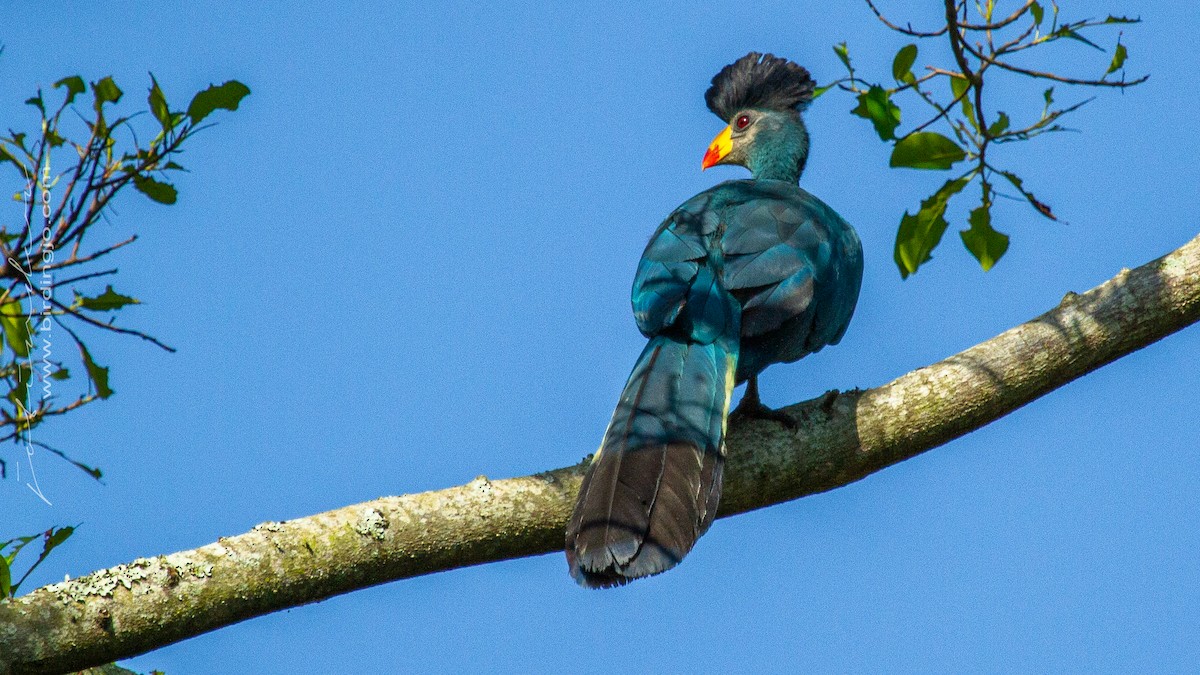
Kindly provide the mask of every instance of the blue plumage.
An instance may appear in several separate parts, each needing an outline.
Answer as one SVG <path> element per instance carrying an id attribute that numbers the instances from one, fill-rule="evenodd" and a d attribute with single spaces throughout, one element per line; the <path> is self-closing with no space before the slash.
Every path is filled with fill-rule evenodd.
<path id="1" fill-rule="evenodd" d="M 647 245 L 634 278 L 632 304 L 637 326 L 651 340 L 636 364 L 585 480 L 567 531 L 567 555 L 573 577 L 587 587 L 611 586 L 663 571 L 678 563 L 712 522 L 719 501 L 730 393 L 737 383 L 752 381 L 746 398 L 758 405 L 755 378 L 768 365 L 796 360 L 840 340 L 854 311 L 863 272 L 861 245 L 855 232 L 835 211 L 796 184 L 807 157 L 808 138 L 796 108 L 806 104 L 807 72 L 792 63 L 753 53 L 721 71 L 707 97 L 731 123 L 710 148 L 704 164 L 735 163 L 752 169 L 754 179 L 724 182 L 686 201 L 662 223 Z M 786 109 L 735 106 L 738 101 L 786 103 Z M 787 94 L 771 95 L 775 86 L 784 86 Z"/>
<path id="2" fill-rule="evenodd" d="M 690 330 L 697 307 L 707 307 L 699 298 L 732 296 L 740 312 L 740 349 L 737 383 L 743 382 L 773 363 L 791 362 L 840 340 L 854 311 L 862 281 L 862 246 L 853 228 L 824 203 L 795 184 L 774 180 L 738 180 L 722 183 L 681 205 L 659 228 L 645 250 L 633 284 L 632 303 L 639 328 L 648 337 L 673 331 L 686 332 L 689 339 L 707 342 L 713 337 L 703 330 Z M 684 306 L 693 310 L 680 321 Z M 716 224 L 707 235 L 705 223 Z M 714 320 L 702 325 L 712 328 Z"/>

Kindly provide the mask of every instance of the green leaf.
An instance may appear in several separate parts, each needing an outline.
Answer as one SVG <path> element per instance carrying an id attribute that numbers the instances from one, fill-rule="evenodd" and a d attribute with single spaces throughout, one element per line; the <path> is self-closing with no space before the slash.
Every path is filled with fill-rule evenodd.
<path id="1" fill-rule="evenodd" d="M 970 88 L 970 83 L 965 77 L 953 76 L 950 81 L 952 92 L 954 99 L 961 99 L 966 100 L 965 93 Z"/>
<path id="2" fill-rule="evenodd" d="M 1102 22 L 1105 24 L 1133 24 L 1142 22 L 1140 18 L 1136 18 L 1132 19 L 1127 17 L 1119 17 L 1110 15 Z"/>
<path id="3" fill-rule="evenodd" d="M 151 177 L 138 174 L 133 180 L 135 188 L 155 201 L 160 203 L 169 205 L 175 203 L 177 199 L 177 191 L 175 187 L 168 183 L 158 181 Z"/>
<path id="4" fill-rule="evenodd" d="M 78 75 L 74 75 L 62 79 L 54 83 L 54 88 L 67 87 L 67 95 L 64 105 L 70 105 L 78 94 L 86 92 L 86 86 L 83 79 Z"/>
<path id="5" fill-rule="evenodd" d="M 1050 35 L 1052 39 L 1067 38 L 1075 40 L 1092 47 L 1100 51 L 1104 51 L 1102 48 L 1084 37 L 1069 26 L 1063 26 Z"/>
<path id="6" fill-rule="evenodd" d="M 17 406 L 18 412 L 25 413 L 25 408 L 28 398 L 28 389 L 29 383 L 32 378 L 32 366 L 27 362 L 15 364 L 16 373 L 14 377 L 15 381 L 12 386 L 6 397 Z M 29 428 L 26 423 L 28 421 L 23 419 L 18 424 L 19 427 Z M 17 417 L 24 417 L 23 413 Z"/>
<path id="7" fill-rule="evenodd" d="M 49 378 L 61 381 L 69 379 L 70 376 L 68 368 L 60 368 L 50 374 Z"/>
<path id="8" fill-rule="evenodd" d="M 1123 44 L 1118 41 L 1113 58 L 1108 69 L 1105 74 L 1106 75 L 1110 74 L 1122 68 L 1127 58 L 1128 54 L 1127 48 Z"/>
<path id="9" fill-rule="evenodd" d="M 1008 249 L 1010 237 L 993 229 L 991 225 L 990 211 L 991 201 L 985 200 L 981 206 L 971 211 L 968 220 L 970 224 L 970 229 L 960 231 L 960 236 L 965 246 L 978 261 L 985 272 L 990 270 Z"/>
<path id="10" fill-rule="evenodd" d="M 98 366 L 93 360 L 89 352 L 83 344 L 77 342 L 85 368 L 91 381 L 95 387 L 96 395 L 102 399 L 106 399 L 114 393 L 108 386 L 109 368 Z"/>
<path id="11" fill-rule="evenodd" d="M 122 90 L 116 85 L 111 76 L 103 78 L 99 81 L 92 84 L 94 100 L 94 107 L 99 113 L 104 103 L 117 103 L 123 94 Z"/>
<path id="12" fill-rule="evenodd" d="M 846 41 L 833 46 L 834 51 L 850 73 L 853 74 L 853 69 L 848 51 L 848 47 Z"/>
<path id="13" fill-rule="evenodd" d="M 41 94 L 40 89 L 38 95 L 25 100 L 24 102 L 29 105 L 36 107 L 45 115 L 45 108 L 43 100 Z"/>
<path id="14" fill-rule="evenodd" d="M 994 137 L 998 136 L 1008 129 L 1011 121 L 1005 112 L 1002 111 L 998 113 L 998 119 L 987 129 L 990 136 Z"/>
<path id="15" fill-rule="evenodd" d="M 2 146 L 0 146 L 0 162 L 9 161 L 22 172 L 22 175 L 28 175 L 25 166 L 10 152 Z M 22 198 L 18 201 L 23 200 L 23 196 Z"/>
<path id="16" fill-rule="evenodd" d="M 52 528 L 44 533 L 43 538 L 43 550 L 36 561 L 25 573 L 19 582 L 13 586 L 14 593 L 18 585 L 25 581 L 33 570 L 39 566 L 48 556 L 54 549 L 66 541 L 73 533 L 76 528 L 68 526 L 60 528 Z"/>
<path id="17" fill-rule="evenodd" d="M 0 599 L 12 597 L 11 574 L 9 563 L 4 556 L 0 556 Z"/>
<path id="18" fill-rule="evenodd" d="M 906 278 L 917 271 L 920 266 L 931 259 L 931 252 L 939 243 L 948 225 L 944 217 L 949 199 L 963 189 L 970 181 L 969 176 L 946 182 L 938 191 L 922 202 L 921 207 L 916 215 L 905 214 L 902 218 L 898 231 L 894 252 L 894 259 L 900 271 L 902 278 Z"/>
<path id="19" fill-rule="evenodd" d="M 164 131 L 169 130 L 172 126 L 172 117 L 165 96 L 162 91 L 152 73 L 150 74 L 152 85 L 149 91 L 148 102 L 151 111 L 155 118 L 159 121 L 161 126 Z"/>
<path id="20" fill-rule="evenodd" d="M 127 305 L 134 304 L 140 304 L 140 301 L 135 298 L 119 294 L 114 291 L 112 286 L 108 285 L 104 293 L 91 298 L 82 296 L 79 297 L 78 301 L 81 306 L 87 309 L 98 311 L 105 311 L 116 310 Z"/>
<path id="21" fill-rule="evenodd" d="M 952 140 L 941 134 L 934 132 L 920 132 L 905 137 L 896 143 L 891 156 L 890 167 L 905 167 L 923 169 L 947 170 L 966 157 L 965 151 Z"/>
<path id="22" fill-rule="evenodd" d="M 918 49 L 916 44 L 908 44 L 900 49 L 895 55 L 892 66 L 892 70 L 894 79 L 900 82 L 909 82 L 915 78 L 911 71 L 913 65 L 918 55 Z"/>
<path id="23" fill-rule="evenodd" d="M 981 131 L 976 117 L 974 105 L 968 100 L 964 98 L 961 102 L 962 111 L 965 118 L 976 132 L 980 132 Z"/>
<path id="24" fill-rule="evenodd" d="M 4 335 L 13 351 L 18 357 L 25 358 L 29 356 L 29 340 L 32 338 L 28 319 L 25 315 L 25 311 L 20 302 L 16 300 L 11 300 L 0 306 L 0 322 L 2 326 Z"/>
<path id="25" fill-rule="evenodd" d="M 1047 109 L 1053 104 L 1054 100 L 1053 95 L 1054 91 L 1054 87 L 1051 87 L 1044 91 L 1044 98 L 1046 109 Z"/>
<path id="26" fill-rule="evenodd" d="M 816 101 L 815 100 L 835 86 L 834 84 L 830 84 L 815 88 L 812 96 L 812 100 Z"/>
<path id="27" fill-rule="evenodd" d="M 1040 4 L 1036 1 L 1031 4 L 1030 8 L 1034 21 L 1035 25 L 1041 26 L 1044 16 L 1044 10 Z"/>
<path id="28" fill-rule="evenodd" d="M 74 532 L 76 528 L 69 526 L 56 529 L 52 529 L 45 542 L 42 555 L 43 558 L 51 552 L 55 548 L 65 542 Z"/>
<path id="29" fill-rule="evenodd" d="M 46 127 L 44 137 L 51 147 L 59 147 L 63 145 L 66 140 L 58 134 L 55 129 Z"/>
<path id="30" fill-rule="evenodd" d="M 193 123 L 198 123 L 216 109 L 236 110 L 242 98 L 250 93 L 249 88 L 235 80 L 230 80 L 219 86 L 211 85 L 206 89 L 196 94 L 189 105 L 187 112 Z"/>
<path id="31" fill-rule="evenodd" d="M 0 543 L 0 552 L 14 542 L 18 542 L 7 556 L 2 557 L 11 565 L 15 558 L 24 547 L 31 542 L 39 538 L 40 535 L 32 535 L 28 536 L 22 536 Z"/>
<path id="32" fill-rule="evenodd" d="M 859 105 L 850 112 L 872 122 L 880 139 L 885 141 L 895 139 L 894 131 L 900 123 L 901 111 L 890 99 L 891 93 L 878 86 L 872 86 L 868 91 L 858 96 Z"/>
<path id="33" fill-rule="evenodd" d="M 954 99 L 960 102 L 963 114 L 966 119 L 976 131 L 979 131 L 974 105 L 967 94 L 971 86 L 970 81 L 963 77 L 957 76 L 953 76 L 950 81 L 952 92 Z"/>

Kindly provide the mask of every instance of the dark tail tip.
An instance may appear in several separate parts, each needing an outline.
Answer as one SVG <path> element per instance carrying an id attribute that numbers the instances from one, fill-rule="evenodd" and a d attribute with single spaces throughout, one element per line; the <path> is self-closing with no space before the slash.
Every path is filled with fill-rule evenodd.
<path id="1" fill-rule="evenodd" d="M 703 451 L 690 444 L 671 443 L 602 454 L 591 466 L 584 480 L 566 536 L 566 551 L 571 575 L 580 585 L 590 588 L 605 588 L 623 585 L 634 579 L 658 574 L 678 565 L 714 520 L 722 483 L 723 459 L 719 453 Z"/>
<path id="2" fill-rule="evenodd" d="M 599 555 L 585 551 L 581 553 L 568 547 L 568 561 L 571 575 L 580 586 L 593 589 L 608 588 L 626 585 L 635 579 L 651 576 L 667 571 L 680 563 L 687 552 L 670 551 L 652 542 L 644 541 L 634 556 L 627 564 L 621 564 L 607 551 Z M 618 546 L 626 546 L 637 543 L 632 536 L 626 540 L 613 542 Z"/>

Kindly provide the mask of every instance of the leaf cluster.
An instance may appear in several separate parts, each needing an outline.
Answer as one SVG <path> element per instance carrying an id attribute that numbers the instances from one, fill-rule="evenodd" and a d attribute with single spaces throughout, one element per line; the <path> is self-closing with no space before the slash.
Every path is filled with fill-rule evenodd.
<path id="1" fill-rule="evenodd" d="M 49 555 L 57 547 L 66 541 L 74 532 L 76 528 L 72 526 L 53 527 L 43 533 L 35 535 L 16 537 L 0 543 L 0 600 L 13 597 L 21 585 L 28 577 Z M 15 583 L 12 579 L 12 567 L 16 558 L 26 546 L 40 539 L 42 543 L 42 550 L 37 558 Z"/>
<path id="2" fill-rule="evenodd" d="M 93 244 L 95 226 L 107 217 L 114 199 L 131 187 L 157 203 L 175 204 L 179 192 L 168 176 L 186 170 L 174 160 L 216 110 L 236 110 L 250 89 L 234 80 L 195 93 L 185 110 L 175 110 L 151 73 L 146 110 L 127 115 L 116 112 L 125 94 L 111 76 L 88 84 L 78 75 L 64 77 L 53 85 L 59 103 L 52 107 L 41 89 L 25 102 L 38 112 L 38 130 L 33 133 L 13 131 L 0 136 L 0 164 L 14 171 L 21 190 L 13 196 L 21 211 L 15 225 L 0 225 L 0 439 L 45 448 L 99 480 L 102 472 L 32 438 L 31 431 L 50 418 L 112 396 L 108 367 L 99 365 L 77 329 L 84 327 L 139 337 L 170 351 L 174 351 L 148 334 L 116 325 L 120 311 L 141 302 L 108 284 L 102 293 L 88 292 L 86 282 L 116 274 L 118 270 L 101 266 L 104 258 L 137 240 L 136 234 L 122 241 Z M 44 534 L 13 538 L 0 544 L 0 599 L 13 596 L 26 577 L 75 531 L 74 527 L 49 528 Z M 54 392 L 55 383 L 77 378 L 64 362 L 57 329 L 69 336 L 76 349 L 85 390 L 67 402 Z M 41 538 L 42 552 L 16 583 L 12 582 L 12 563 L 26 546 Z M 0 477 L 7 477 L 7 464 L 0 458 Z M 64 155 L 69 158 L 64 169 L 58 169 Z"/>
<path id="3" fill-rule="evenodd" d="M 1110 15 L 1103 19 L 1061 21 L 1059 6 L 1052 0 L 1047 7 L 1036 0 L 1025 0 L 1005 17 L 997 13 L 995 0 L 972 2 L 977 18 L 973 21 L 966 0 L 943 0 L 946 24 L 934 30 L 920 30 L 893 22 L 871 0 L 865 2 L 889 29 L 916 40 L 948 40 L 953 63 L 925 65 L 921 73 L 914 71 L 920 52 L 916 42 L 903 45 L 893 58 L 889 82 L 872 82 L 856 73 L 846 42 L 833 47 L 846 72 L 846 76 L 816 90 L 816 97 L 835 88 L 854 94 L 857 104 L 850 112 L 869 121 L 880 140 L 893 144 L 890 167 L 948 171 L 965 164 L 967 168 L 923 200 L 916 214 L 904 213 L 898 229 L 893 258 L 903 277 L 908 277 L 931 258 L 949 224 L 945 216 L 949 201 L 977 180 L 981 195 L 979 205 L 971 210 L 959 238 L 986 272 L 1008 251 L 1009 236 L 993 228 L 992 208 L 997 196 L 1024 200 L 1042 217 L 1058 220 L 1052 209 L 1032 193 L 1013 170 L 999 166 L 990 150 L 1006 143 L 1029 141 L 1043 134 L 1064 131 L 1060 120 L 1092 99 L 1056 107 L 1055 85 L 1062 84 L 1088 88 L 1125 88 L 1145 82 L 1146 76 L 1127 81 L 1123 73 L 1130 52 L 1119 37 L 1100 77 L 1084 78 L 1033 69 L 1013 62 L 1014 55 L 1065 40 L 1103 51 L 1090 36 L 1099 27 L 1139 23 L 1139 19 Z M 984 91 L 989 71 L 1054 83 L 1038 93 L 1038 116 L 1023 116 L 1019 123 L 1004 110 L 993 110 Z M 902 123 L 902 105 L 925 110 L 920 122 L 898 135 Z M 1013 189 L 1013 195 L 996 190 L 999 182 Z"/>
<path id="4" fill-rule="evenodd" d="M 169 175 L 186 170 L 174 160 L 215 110 L 235 110 L 250 90 L 235 80 L 197 92 L 184 110 L 174 109 L 152 73 L 145 110 L 126 115 L 117 111 L 126 94 L 111 76 L 88 84 L 77 74 L 55 81 L 52 92 L 39 91 L 25 102 L 38 112 L 38 130 L 34 133 L 10 131 L 0 137 L 0 163 L 17 173 L 13 184 L 22 186 L 12 199 L 21 207 L 16 223 L 0 227 L 0 439 L 30 444 L 29 432 L 47 419 L 112 395 L 108 368 L 98 364 L 77 329 L 84 327 L 136 336 L 169 350 L 167 346 L 147 334 L 115 324 L 120 311 L 140 301 L 107 285 L 102 293 L 89 292 L 86 282 L 118 273 L 116 268 L 101 268 L 102 259 L 136 240 L 137 236 L 93 245 L 95 226 L 106 218 L 115 197 L 131 188 L 160 204 L 174 204 L 179 194 Z M 64 351 L 52 336 L 59 327 L 75 345 L 85 391 L 67 402 L 53 392 L 55 382 L 77 378 L 64 362 Z M 98 479 L 99 470 L 73 462 Z M 6 475 L 6 464 L 0 458 L 0 476 Z M 51 93 L 56 95 L 57 105 L 47 103 Z"/>

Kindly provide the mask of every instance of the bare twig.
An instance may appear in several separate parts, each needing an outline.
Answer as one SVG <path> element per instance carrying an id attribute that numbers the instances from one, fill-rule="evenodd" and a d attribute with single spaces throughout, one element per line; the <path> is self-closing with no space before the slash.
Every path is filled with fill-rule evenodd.
<path id="1" fill-rule="evenodd" d="M 113 275 L 118 273 L 118 269 L 114 268 L 111 269 L 85 274 L 67 279 L 55 280 L 55 286 L 63 286 L 85 280 L 105 276 Z"/>
<path id="2" fill-rule="evenodd" d="M 877 18 L 889 28 L 900 33 L 914 37 L 937 37 L 943 35 L 947 30 L 947 26 L 935 31 L 919 31 L 912 28 L 910 23 L 905 28 L 888 20 L 875 5 L 873 0 L 866 0 L 866 2 Z"/>
<path id="3" fill-rule="evenodd" d="M 943 107 L 927 97 L 922 97 L 938 110 L 938 114 L 924 123 L 916 127 L 904 136 L 906 137 L 924 130 L 933 124 L 947 116 L 953 107 L 963 100 L 970 89 L 965 89 L 962 93 L 955 97 L 947 106 Z M 943 75 L 951 77 L 961 77 L 960 74 L 930 66 L 926 66 L 931 72 L 928 77 Z"/>
<path id="4" fill-rule="evenodd" d="M 135 336 L 152 343 L 164 350 L 173 353 L 177 350 L 169 346 L 149 335 L 136 330 L 117 327 L 113 325 L 98 321 L 79 312 L 65 305 L 51 296 L 50 302 L 55 306 L 62 310 L 64 314 L 69 315 L 88 324 L 108 331 L 128 335 Z"/>
<path id="5" fill-rule="evenodd" d="M 1133 80 L 1124 80 L 1088 79 L 1066 77 L 1053 73 L 1034 70 L 1020 67 L 986 54 L 980 52 L 965 44 L 964 48 L 984 64 L 1031 77 L 1059 82 L 1074 85 L 1119 88 L 1126 88 L 1138 85 L 1148 80 L 1150 75 L 1143 76 Z"/>
<path id="6" fill-rule="evenodd" d="M 1015 22 L 1028 12 L 1034 1 L 1035 0 L 1027 0 L 1027 2 L 1008 17 L 998 22 L 993 23 L 973 24 L 962 22 L 955 22 L 960 29 L 982 32 L 992 31 L 1001 29 Z"/>
<path id="7" fill-rule="evenodd" d="M 85 263 L 90 262 L 132 243 L 139 237 L 135 234 L 124 240 L 106 248 L 104 248 L 82 257 L 78 256 L 74 253 L 64 261 L 55 263 L 42 267 L 37 267 L 35 271 L 45 271 L 54 270 Z"/>

